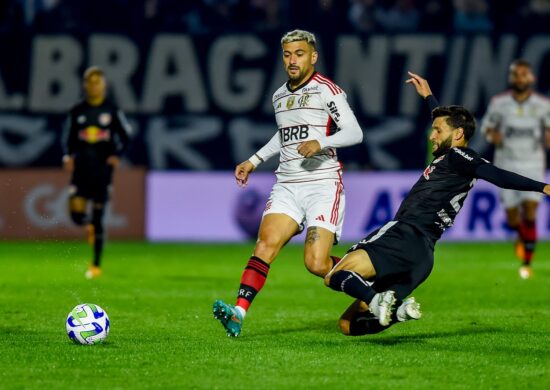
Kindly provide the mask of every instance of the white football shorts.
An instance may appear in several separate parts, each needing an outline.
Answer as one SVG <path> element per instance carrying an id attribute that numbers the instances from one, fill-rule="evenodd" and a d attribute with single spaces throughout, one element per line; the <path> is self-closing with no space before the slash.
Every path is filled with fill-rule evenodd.
<path id="1" fill-rule="evenodd" d="M 518 207 L 525 201 L 532 201 L 540 203 L 542 199 L 543 193 L 519 191 L 506 189 L 500 189 L 500 200 L 504 208 L 507 209 Z M 545 179 L 544 174 L 544 166 L 529 166 L 522 167 L 517 164 L 513 164 L 507 163 L 501 164 L 502 168 L 529 178 L 539 181 L 544 182 Z"/>
<path id="2" fill-rule="evenodd" d="M 341 180 L 328 179 L 318 181 L 295 183 L 276 183 L 273 187 L 266 205 L 263 215 L 279 213 L 287 215 L 297 222 L 303 230 L 304 226 L 310 227 L 317 226 L 326 229 L 334 233 L 336 241 L 340 239 L 344 217 L 345 203 L 345 195 L 343 185 Z"/>

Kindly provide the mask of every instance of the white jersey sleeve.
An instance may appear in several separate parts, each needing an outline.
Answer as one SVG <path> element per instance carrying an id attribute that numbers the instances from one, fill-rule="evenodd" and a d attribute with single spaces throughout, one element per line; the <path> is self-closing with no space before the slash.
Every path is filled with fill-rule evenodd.
<path id="1" fill-rule="evenodd" d="M 502 115 L 499 109 L 499 105 L 497 100 L 493 98 L 490 103 L 486 112 L 482 119 L 481 126 L 481 130 L 482 134 L 486 134 L 489 129 L 498 129 L 502 122 Z"/>
<path id="2" fill-rule="evenodd" d="M 351 108 L 348 103 L 344 92 L 336 94 L 331 93 L 328 86 L 321 89 L 321 98 L 325 105 L 325 109 L 339 129 L 336 133 L 323 137 L 318 140 L 322 149 L 331 148 L 337 148 L 349 146 L 356 144 L 361 143 L 363 139 L 363 132 Z"/>
<path id="3" fill-rule="evenodd" d="M 272 138 L 259 150 L 255 154 L 260 160 L 264 162 L 276 155 L 280 153 L 281 144 L 279 132 L 276 132 Z M 253 164 L 256 165 L 258 164 Z"/>

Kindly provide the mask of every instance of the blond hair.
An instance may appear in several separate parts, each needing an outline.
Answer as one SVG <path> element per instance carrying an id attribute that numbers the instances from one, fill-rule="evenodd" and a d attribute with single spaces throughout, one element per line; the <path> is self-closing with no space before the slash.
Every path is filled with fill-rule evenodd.
<path id="1" fill-rule="evenodd" d="M 103 71 L 100 67 L 96 66 L 90 66 L 84 71 L 83 78 L 84 80 L 88 80 L 91 76 L 96 75 L 103 77 L 105 76 Z"/>
<path id="2" fill-rule="evenodd" d="M 292 42 L 299 41 L 305 41 L 315 49 L 316 47 L 316 39 L 314 34 L 310 32 L 303 30 L 295 29 L 295 30 L 285 33 L 281 39 L 281 45 Z"/>

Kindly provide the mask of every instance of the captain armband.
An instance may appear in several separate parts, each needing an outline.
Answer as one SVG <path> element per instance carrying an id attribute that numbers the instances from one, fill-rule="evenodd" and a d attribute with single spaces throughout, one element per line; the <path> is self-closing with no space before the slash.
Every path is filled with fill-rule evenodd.
<path id="1" fill-rule="evenodd" d="M 264 160 L 260 158 L 257 154 L 253 154 L 248 160 L 256 167 L 261 164 Z"/>

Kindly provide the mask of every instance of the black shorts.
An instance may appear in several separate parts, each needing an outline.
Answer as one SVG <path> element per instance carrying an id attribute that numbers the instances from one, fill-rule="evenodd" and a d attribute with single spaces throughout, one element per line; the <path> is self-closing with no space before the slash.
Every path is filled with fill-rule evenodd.
<path id="1" fill-rule="evenodd" d="M 434 257 L 434 243 L 418 229 L 407 223 L 396 221 L 391 221 L 369 235 L 351 248 L 347 253 L 360 249 L 364 250 L 368 253 L 377 275 L 371 280 L 374 282 L 373 287 L 377 292 L 392 290 L 396 292 L 396 297 L 401 300 L 405 298 L 429 276 L 433 267 Z"/>
<path id="2" fill-rule="evenodd" d="M 110 194 L 110 190 L 112 179 L 112 168 L 108 166 L 104 166 L 94 170 L 75 169 L 71 181 L 71 196 L 79 196 L 91 200 L 95 203 L 105 203 L 109 200 Z"/>

